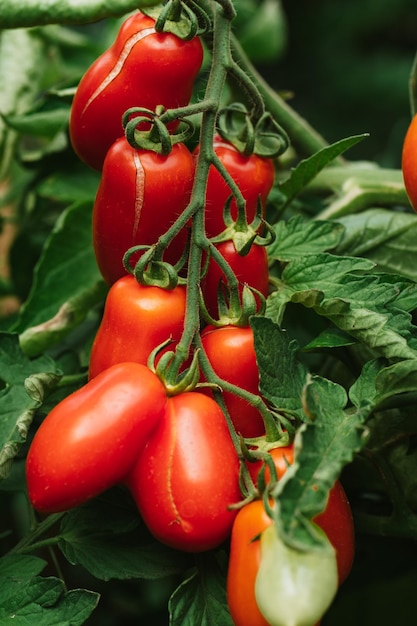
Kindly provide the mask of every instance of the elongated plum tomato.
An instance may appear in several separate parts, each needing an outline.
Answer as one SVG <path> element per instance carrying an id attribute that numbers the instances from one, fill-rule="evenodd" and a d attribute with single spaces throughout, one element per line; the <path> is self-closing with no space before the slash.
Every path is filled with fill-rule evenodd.
<path id="1" fill-rule="evenodd" d="M 159 155 L 150 150 L 134 149 L 123 136 L 114 143 L 107 154 L 93 209 L 93 243 L 98 266 L 106 282 L 110 285 L 127 273 L 123 265 L 123 256 L 128 249 L 136 245 L 153 245 L 165 233 L 187 206 L 191 195 L 194 173 L 194 160 L 186 146 L 181 143 L 176 144 L 167 156 Z M 188 231 L 183 228 L 164 253 L 164 259 L 174 264 L 180 259 L 186 246 Z M 132 259 L 133 265 L 140 256 L 139 252 Z"/>
<path id="2" fill-rule="evenodd" d="M 133 276 L 126 275 L 115 282 L 108 292 L 102 319 L 91 349 L 89 368 L 89 379 L 94 378 L 97 374 L 115 364 L 126 361 L 137 362 L 146 365 L 150 354 L 157 346 L 170 339 L 174 343 L 179 341 L 184 327 L 186 292 L 185 287 L 178 286 L 170 290 L 154 286 L 144 286 L 139 284 Z M 165 350 L 173 348 L 170 344 Z"/>
<path id="3" fill-rule="evenodd" d="M 122 117 L 126 110 L 132 107 L 143 107 L 154 111 L 158 104 L 170 109 L 187 105 L 191 97 L 195 79 L 200 69 L 203 57 L 202 45 L 198 36 L 186 42 L 173 34 L 167 32 L 159 33 L 155 32 L 155 20 L 137 11 L 123 23 L 113 45 L 100 56 L 89 68 L 80 81 L 73 101 L 70 118 L 70 136 L 73 147 L 80 158 L 94 169 L 101 170 L 106 153 L 115 140 L 123 135 Z"/>
<path id="4" fill-rule="evenodd" d="M 415 211 L 417 211 L 417 115 L 415 115 L 410 124 L 406 133 L 403 145 L 402 156 L 402 169 L 405 188 L 411 204 Z"/>
<path id="5" fill-rule="evenodd" d="M 267 297 L 269 290 L 269 269 L 267 252 L 265 247 L 254 243 L 246 255 L 240 255 L 236 250 L 232 239 L 215 245 L 234 273 L 239 283 L 239 292 L 242 293 L 244 285 L 251 287 L 260 292 L 262 296 Z M 207 310 L 213 319 L 218 319 L 219 314 L 218 301 L 218 295 L 219 287 L 226 297 L 226 302 L 228 294 L 223 290 L 227 283 L 226 276 L 220 268 L 213 258 L 209 260 L 207 272 L 201 282 L 201 287 L 202 293 Z M 254 292 L 256 300 L 257 298 L 256 292 Z"/>
<path id="6" fill-rule="evenodd" d="M 271 190 L 275 176 L 273 160 L 261 157 L 255 154 L 244 156 L 230 143 L 216 135 L 213 146 L 216 154 L 219 159 L 239 188 L 246 202 L 246 211 L 247 221 L 251 223 L 256 214 L 259 199 L 261 200 L 262 208 L 264 213 L 267 197 Z M 217 169 L 211 165 L 209 172 L 206 193 L 205 218 L 206 232 L 209 238 L 216 236 L 224 230 L 224 207 L 231 194 L 231 190 Z M 237 216 L 236 200 L 232 200 L 231 207 L 231 216 L 235 220 Z M 199 150 L 199 145 L 194 152 L 197 156 Z"/>
<path id="7" fill-rule="evenodd" d="M 215 373 L 224 380 L 254 394 L 259 396 L 259 373 L 255 353 L 253 332 L 251 327 L 241 327 L 230 325 L 216 328 L 208 325 L 203 331 L 201 337 L 203 347 Z M 259 411 L 245 400 L 229 392 L 224 392 L 223 397 L 236 431 L 245 437 L 258 437 L 265 433 L 264 423 Z M 212 391 L 201 388 L 202 392 L 210 395 Z"/>
<path id="8" fill-rule="evenodd" d="M 140 451 L 164 414 L 166 403 L 165 389 L 159 379 L 146 366 L 135 363 L 122 363 L 108 369 L 56 405 L 41 424 L 34 437 L 27 456 L 26 473 L 29 498 L 34 508 L 41 512 L 50 513 L 62 511 L 81 504 L 123 480 L 134 464 Z"/>
<path id="9" fill-rule="evenodd" d="M 236 512 L 227 508 L 240 500 L 239 476 L 239 462 L 222 412 L 214 400 L 198 392 L 187 392 L 168 398 L 165 416 L 139 456 L 136 465 L 126 482 L 137 504 L 140 514 L 152 534 L 161 542 L 174 548 L 189 552 L 199 552 L 215 548 L 228 538 Z"/>
<path id="10" fill-rule="evenodd" d="M 241 509 L 236 518 L 232 530 L 229 565 L 227 581 L 227 597 L 229 607 L 235 626 L 269 626 L 267 622 L 258 609 L 255 596 L 255 582 L 260 562 L 260 533 L 266 528 L 271 525 L 272 521 L 265 511 L 262 500 L 256 500 Z M 348 500 L 340 482 L 337 481 L 329 493 L 329 499 L 325 510 L 314 518 L 315 523 L 325 532 L 336 551 L 339 585 L 346 579 L 352 566 L 354 555 L 354 530 L 352 514 Z M 292 446 L 273 449 L 270 453 L 274 461 L 278 478 L 286 471 L 287 463 L 292 463 L 294 458 Z M 254 479 L 261 468 L 261 463 L 248 464 Z M 264 478 L 268 480 L 269 474 L 268 469 Z"/>

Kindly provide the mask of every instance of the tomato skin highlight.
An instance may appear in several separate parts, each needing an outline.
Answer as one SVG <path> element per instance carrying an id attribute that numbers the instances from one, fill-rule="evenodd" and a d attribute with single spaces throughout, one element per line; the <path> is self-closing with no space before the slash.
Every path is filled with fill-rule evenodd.
<path id="1" fill-rule="evenodd" d="M 227 585 L 227 597 L 229 609 L 235 626 L 269 626 L 256 604 L 255 591 L 255 582 L 261 559 L 259 538 L 254 541 L 264 529 L 271 525 L 272 521 L 265 511 L 262 500 L 255 500 L 242 508 L 237 515 L 232 530 Z M 336 551 L 339 587 L 347 577 L 353 564 L 354 552 L 354 528 L 352 515 L 349 503 L 341 483 L 337 481 L 329 493 L 329 499 L 325 510 L 314 518 L 314 522 L 324 530 Z M 278 480 L 285 472 L 287 463 L 293 463 L 293 446 L 274 448 L 270 452 L 277 471 Z M 248 463 L 248 468 L 255 483 L 262 463 Z M 265 480 L 269 481 L 269 471 L 266 467 Z"/>
<path id="2" fill-rule="evenodd" d="M 200 39 L 196 37 L 189 41 L 184 41 L 170 33 L 156 33 L 154 29 L 155 20 L 145 15 L 139 11 L 128 18 L 123 24 L 113 45 L 100 56 L 89 68 L 80 81 L 73 101 L 70 118 L 70 137 L 74 150 L 83 161 L 95 169 L 101 170 L 107 152 L 116 139 L 123 135 L 122 116 L 128 108 L 140 106 L 154 111 L 157 105 L 163 105 L 167 108 L 177 108 L 188 104 L 192 94 L 194 81 L 201 67 L 203 56 L 203 49 Z"/>
<path id="3" fill-rule="evenodd" d="M 274 182 L 275 173 L 273 160 L 261 157 L 255 154 L 244 156 L 231 144 L 216 135 L 213 146 L 215 153 L 239 188 L 246 202 L 246 215 L 248 223 L 252 222 L 256 214 L 259 197 L 261 202 L 264 214 L 267 197 L 271 190 Z M 215 237 L 225 229 L 224 220 L 224 207 L 231 194 L 231 190 L 219 172 L 214 166 L 210 166 L 206 192 L 205 219 L 206 232 L 208 237 Z M 234 221 L 237 217 L 237 209 L 235 200 L 233 199 L 230 206 L 231 215 Z M 199 147 L 198 145 L 193 154 L 198 155 Z"/>
<path id="4" fill-rule="evenodd" d="M 46 417 L 35 434 L 27 456 L 26 475 L 30 502 L 36 510 L 46 513 L 60 512 L 81 504 L 123 480 L 134 464 L 140 451 L 164 414 L 166 403 L 165 389 L 158 377 L 143 365 L 135 363 L 122 363 L 108 369 L 56 405 Z"/>
<path id="5" fill-rule="evenodd" d="M 257 365 L 252 327 L 241 327 L 230 325 L 221 327 L 207 326 L 200 335 L 203 347 L 215 373 L 224 380 L 254 394 L 259 396 L 259 371 Z M 255 437 L 262 436 L 265 432 L 264 422 L 259 411 L 245 400 L 231 393 L 224 391 L 223 397 L 236 431 L 245 437 Z M 211 395 L 212 391 L 202 388 L 201 392 Z"/>
<path id="6" fill-rule="evenodd" d="M 93 209 L 93 244 L 98 266 L 106 282 L 110 285 L 127 273 L 123 265 L 123 256 L 128 249 L 136 245 L 153 245 L 171 226 L 187 206 L 191 195 L 194 173 L 194 161 L 191 154 L 183 143 L 175 144 L 169 155 L 163 156 L 147 150 L 135 150 L 123 136 L 113 144 L 106 157 Z M 188 235 L 187 229 L 183 229 L 175 238 L 164 254 L 164 259 L 171 263 L 176 263 L 180 258 L 186 246 Z M 133 256 L 133 266 L 139 257 L 139 253 Z M 169 193 L 161 193 L 161 189 L 169 190 Z"/>
<path id="7" fill-rule="evenodd" d="M 236 511 L 227 508 L 241 499 L 238 480 L 239 462 L 222 412 L 214 400 L 197 392 L 186 392 L 169 398 L 164 418 L 140 454 L 137 462 L 126 483 L 150 532 L 161 542 L 174 548 L 188 552 L 201 552 L 215 548 L 229 537 Z"/>
<path id="8" fill-rule="evenodd" d="M 414 115 L 409 125 L 404 139 L 402 153 L 402 169 L 405 188 L 411 205 L 416 212 L 417 210 L 417 115 Z"/>
<path id="9" fill-rule="evenodd" d="M 239 291 L 241 295 L 244 285 L 254 288 L 266 298 L 269 292 L 269 269 L 267 252 L 265 247 L 254 243 L 246 255 L 240 255 L 236 250 L 232 240 L 229 240 L 215 245 L 216 247 L 230 266 L 239 282 Z M 213 319 L 217 319 L 219 315 L 218 304 L 218 293 L 219 285 L 223 284 L 227 284 L 226 278 L 219 266 L 213 259 L 210 259 L 206 275 L 203 278 L 201 284 L 202 293 L 207 310 Z M 258 297 L 255 293 L 255 298 L 259 301 Z"/>
<path id="10" fill-rule="evenodd" d="M 126 275 L 115 282 L 109 291 L 106 300 L 102 319 L 92 346 L 89 367 L 89 379 L 93 378 L 99 373 L 115 364 L 127 361 L 141 363 L 146 366 L 150 354 L 157 346 L 170 339 L 174 342 L 178 342 L 183 331 L 186 299 L 186 289 L 181 285 L 169 290 L 154 286 L 144 286 L 139 284 L 133 276 Z M 174 348 L 171 343 L 164 351 Z"/>

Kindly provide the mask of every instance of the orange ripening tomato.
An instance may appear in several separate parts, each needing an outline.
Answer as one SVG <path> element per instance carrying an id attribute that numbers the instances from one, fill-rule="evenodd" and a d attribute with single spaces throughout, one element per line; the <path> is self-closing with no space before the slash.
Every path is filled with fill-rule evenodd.
<path id="1" fill-rule="evenodd" d="M 329 497 L 326 509 L 322 513 L 318 514 L 314 520 L 325 532 L 336 551 L 338 568 L 339 586 L 346 579 L 352 567 L 354 556 L 354 527 L 352 513 L 348 499 L 340 481 L 336 481 L 329 493 Z M 288 466 L 294 462 L 294 449 L 292 445 L 273 449 L 269 451 L 276 469 L 278 479 L 283 476 Z M 262 461 L 257 462 L 246 462 L 255 486 L 257 482 L 257 477 L 262 466 Z M 270 481 L 269 467 L 265 467 L 265 482 Z"/>
<path id="2" fill-rule="evenodd" d="M 186 42 L 170 32 L 157 33 L 154 28 L 155 20 L 139 11 L 127 18 L 121 27 L 114 44 L 99 57 L 89 68 L 80 81 L 72 105 L 69 130 L 73 148 L 80 158 L 94 169 L 101 170 L 106 153 L 117 138 L 123 136 L 122 115 L 131 107 L 143 107 L 154 111 L 159 104 L 167 108 L 175 108 L 187 105 L 191 97 L 195 79 L 200 69 L 203 58 L 202 44 L 198 36 Z"/>
<path id="3" fill-rule="evenodd" d="M 90 355 L 89 378 L 94 378 L 97 374 L 115 364 L 125 361 L 137 362 L 146 365 L 150 354 L 155 348 L 170 339 L 174 344 L 180 340 L 183 331 L 186 299 L 186 290 L 184 286 L 178 286 L 170 290 L 154 286 L 144 286 L 139 284 L 133 276 L 127 275 L 114 282 L 108 293 L 102 320 L 94 340 Z M 163 351 L 174 349 L 170 343 Z"/>
<path id="4" fill-rule="evenodd" d="M 255 500 L 242 508 L 237 515 L 233 526 L 231 538 L 228 574 L 227 579 L 227 600 L 232 619 L 235 626 L 269 626 L 269 622 L 264 618 L 257 605 L 255 594 L 255 583 L 261 561 L 260 540 L 260 534 L 273 523 L 265 511 L 262 500 Z"/>

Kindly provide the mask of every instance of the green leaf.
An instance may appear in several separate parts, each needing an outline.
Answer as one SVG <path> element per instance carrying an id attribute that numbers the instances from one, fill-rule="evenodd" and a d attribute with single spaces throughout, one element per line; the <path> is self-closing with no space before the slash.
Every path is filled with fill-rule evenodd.
<path id="1" fill-rule="evenodd" d="M 303 392 L 305 411 L 311 418 L 311 423 L 302 425 L 295 438 L 295 461 L 275 487 L 274 496 L 277 500 L 276 520 L 283 538 L 287 544 L 297 549 L 305 549 L 321 545 L 320 537 L 311 532 L 311 527 L 306 521 L 310 520 L 325 509 L 329 491 L 345 465 L 352 461 L 353 457 L 365 444 L 367 433 L 364 427 L 364 423 L 369 414 L 369 409 L 354 412 L 345 410 L 347 399 L 346 391 L 340 386 L 319 376 L 312 376 L 308 381 Z"/>
<path id="2" fill-rule="evenodd" d="M 52 359 L 45 355 L 34 360 L 30 360 L 21 351 L 17 335 L 5 333 L 0 333 L 0 378 L 3 383 L 3 387 L 0 392 L 0 479 L 7 478 L 14 460 L 22 444 L 26 441 L 28 431 L 36 409 L 41 405 L 45 392 L 56 383 L 60 375 Z"/>
<path id="3" fill-rule="evenodd" d="M 5 578 L 28 578 L 30 579 L 40 574 L 47 564 L 47 562 L 40 558 L 32 555 L 16 554 L 12 554 L 10 555 L 6 555 L 0 558 L 0 579 Z"/>
<path id="4" fill-rule="evenodd" d="M 345 227 L 345 233 L 335 252 L 341 254 L 366 257 L 378 265 L 379 271 L 395 273 L 406 277 L 417 282 L 417 266 L 416 262 L 417 248 L 417 215 L 392 210 L 380 209 L 372 209 L 360 213 L 339 218 L 337 221 Z"/>
<path id="5" fill-rule="evenodd" d="M 315 310 L 317 314 L 325 316 L 339 328 L 381 355 L 390 358 L 415 358 L 417 354 L 417 331 L 408 312 L 400 309 L 401 304 L 407 308 L 412 308 L 417 296 L 417 284 L 403 277 L 383 274 L 369 273 L 373 268 L 372 262 L 366 259 L 351 257 L 341 257 L 325 253 L 293 259 L 284 269 L 281 276 L 282 286 L 267 299 L 266 314 L 272 319 L 281 323 L 286 303 L 293 302 Z"/>
<path id="6" fill-rule="evenodd" d="M 329 146 L 323 148 L 308 158 L 301 161 L 292 171 L 289 178 L 280 185 L 280 190 L 287 196 L 287 202 L 291 201 L 308 183 L 312 181 L 319 172 L 323 169 L 333 160 L 368 136 L 367 134 L 362 134 L 343 139 Z"/>
<path id="7" fill-rule="evenodd" d="M 331 326 L 322 332 L 305 346 L 303 346 L 303 352 L 347 347 L 356 343 L 356 341 L 348 334 L 335 327 Z"/>
<path id="8" fill-rule="evenodd" d="M 43 42 L 34 32 L 22 29 L 7 31 L 1 31 L 2 25 L 2 14 L 5 10 L 3 1 L 0 8 L 0 111 L 2 115 L 21 114 L 28 110 L 38 95 L 46 69 L 47 59 Z M 6 123 L 0 118 L 0 180 L 4 179 L 13 158 L 15 145 L 18 137 L 16 132 L 7 127 Z M 15 8 L 20 5 L 14 3 Z"/>
<path id="9" fill-rule="evenodd" d="M 208 553 L 199 555 L 198 567 L 187 580 L 182 583 L 172 595 L 169 602 L 170 626 L 234 626 L 228 609 L 226 597 L 226 560 L 220 555 L 215 555 Z"/>
<path id="10" fill-rule="evenodd" d="M 138 578 L 157 579 L 181 572 L 191 565 L 189 556 L 169 548 L 154 540 L 140 519 L 138 511 L 130 498 L 123 492 L 119 493 L 115 490 L 67 513 L 63 519 L 60 530 L 59 547 L 69 562 L 81 565 L 97 578 L 101 580 Z"/>
<path id="11" fill-rule="evenodd" d="M 252 317 L 251 323 L 254 333 L 255 348 L 260 375 L 260 393 L 281 412 L 305 420 L 301 399 L 302 393 L 307 377 L 307 371 L 303 365 L 297 361 L 296 354 L 298 347 L 295 341 L 290 339 L 287 332 L 283 330 L 270 319 L 261 317 Z"/>
<path id="12" fill-rule="evenodd" d="M 286 48 L 287 40 L 287 26 L 285 14 L 280 0 L 264 0 L 257 5 L 249 20 L 244 21 L 238 29 L 238 37 L 241 44 L 246 53 L 253 62 L 261 62 L 276 61 L 282 54 Z"/>
<path id="13" fill-rule="evenodd" d="M 107 289 L 98 270 L 91 241 L 91 203 L 80 203 L 70 207 L 62 214 L 48 240 L 36 268 L 32 289 L 12 330 L 22 333 L 21 339 L 22 345 L 28 354 L 38 354 L 64 337 L 75 327 L 81 323 L 94 305 L 104 300 Z"/>
<path id="14" fill-rule="evenodd" d="M 2 117 L 8 126 L 22 134 L 52 138 L 61 131 L 65 130 L 68 123 L 69 115 L 69 108 L 57 108 L 53 110 L 36 112 L 24 115 L 7 115 Z"/>
<path id="15" fill-rule="evenodd" d="M 296 216 L 291 218 L 288 222 L 282 220 L 273 226 L 276 237 L 273 243 L 267 247 L 268 257 L 272 259 L 277 259 L 281 261 L 289 261 L 297 258 L 301 256 L 312 255 L 334 248 L 340 241 L 344 231 L 343 227 L 335 222 L 327 221 L 313 221 L 305 219 L 303 216 Z"/>
<path id="16" fill-rule="evenodd" d="M 32 623 L 41 626 L 76 626 L 84 624 L 86 620 L 97 606 L 99 594 L 85 590 L 75 590 L 65 593 L 64 582 L 56 578 L 49 578 L 35 577 L 29 581 L 25 578 L 16 578 L 0 577 L 0 626 L 7 626 L 12 623 L 18 626 L 27 626 Z"/>

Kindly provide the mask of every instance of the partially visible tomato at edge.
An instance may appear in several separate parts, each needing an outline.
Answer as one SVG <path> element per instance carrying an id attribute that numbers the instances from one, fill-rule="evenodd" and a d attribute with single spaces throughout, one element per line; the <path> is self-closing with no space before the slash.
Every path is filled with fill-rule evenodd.
<path id="1" fill-rule="evenodd" d="M 405 188 L 411 204 L 415 211 L 417 211 L 417 114 L 412 119 L 410 124 L 407 130 L 403 144 L 402 155 L 402 169 Z"/>

